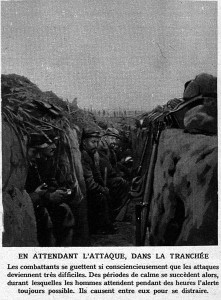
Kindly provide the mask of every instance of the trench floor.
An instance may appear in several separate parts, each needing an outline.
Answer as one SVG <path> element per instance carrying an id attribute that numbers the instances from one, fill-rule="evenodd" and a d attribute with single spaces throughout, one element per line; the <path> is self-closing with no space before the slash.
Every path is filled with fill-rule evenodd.
<path id="1" fill-rule="evenodd" d="M 102 235 L 101 234 L 97 235 L 91 235 L 91 246 L 95 247 L 99 246 L 100 247 L 102 246 L 107 247 L 122 246 L 120 247 L 130 246 L 134 246 L 135 234 L 135 229 L 134 225 L 130 222 L 115 222 L 114 224 L 118 231 L 114 234 Z"/>
<path id="2" fill-rule="evenodd" d="M 130 202 L 128 206 L 127 211 L 125 218 L 128 221 L 116 222 L 115 221 L 114 225 L 117 229 L 116 233 L 112 235 L 91 235 L 91 240 L 90 238 L 91 246 L 94 247 L 102 247 L 100 246 L 109 247 L 119 246 L 122 247 L 130 246 L 135 246 L 135 207 L 136 203 L 134 202 Z"/>

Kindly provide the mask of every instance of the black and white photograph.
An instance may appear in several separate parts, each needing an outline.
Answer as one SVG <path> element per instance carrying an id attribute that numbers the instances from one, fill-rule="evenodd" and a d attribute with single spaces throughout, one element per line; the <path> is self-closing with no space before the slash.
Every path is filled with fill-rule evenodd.
<path id="1" fill-rule="evenodd" d="M 164 0 L 1 0 L 1 153 L 2 182 L 1 231 L 0 296 L 2 300 L 49 299 L 111 299 L 175 299 L 218 299 L 221 293 L 220 286 L 220 250 L 218 190 L 218 108 L 217 104 L 218 48 L 218 13 L 221 7 L 218 1 Z"/>
<path id="2" fill-rule="evenodd" d="M 2 246 L 7 247 L 45 247 L 160 246 L 198 246 L 218 244 L 218 184 L 217 175 L 218 153 L 217 126 L 217 3 L 209 1 L 164 1 L 108 0 L 26 1 L 1 1 L 2 35 L 1 53 L 2 133 L 2 174 L 3 228 Z"/>

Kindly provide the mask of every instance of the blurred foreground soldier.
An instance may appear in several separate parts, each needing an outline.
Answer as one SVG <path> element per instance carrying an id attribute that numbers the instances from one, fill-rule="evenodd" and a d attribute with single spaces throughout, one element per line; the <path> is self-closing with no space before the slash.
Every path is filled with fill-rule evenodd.
<path id="1" fill-rule="evenodd" d="M 97 151 L 98 145 L 100 138 L 100 132 L 92 127 L 84 129 L 82 136 L 81 148 L 82 154 L 82 163 L 84 175 L 87 191 L 88 207 L 89 227 L 91 233 L 107 233 L 111 234 L 115 233 L 115 229 L 111 221 L 111 215 L 109 199 L 109 189 L 105 185 L 105 183 L 101 175 L 99 161 L 99 155 Z"/>
<path id="2" fill-rule="evenodd" d="M 100 165 L 102 174 L 104 174 L 106 168 L 107 170 L 107 187 L 109 187 L 112 206 L 112 210 L 116 213 L 120 208 L 128 199 L 129 185 L 127 181 L 122 177 L 122 173 L 119 169 L 117 163 L 117 157 L 114 149 L 118 143 L 120 136 L 118 130 L 114 128 L 108 128 L 100 141 L 98 150 L 100 157 Z"/>
<path id="3" fill-rule="evenodd" d="M 68 203 L 68 197 L 69 191 L 59 188 L 57 183 L 52 174 L 53 159 L 56 148 L 56 137 L 52 140 L 43 135 L 36 133 L 32 133 L 28 145 L 28 150 L 29 168 L 26 183 L 26 189 L 32 200 L 34 207 L 36 216 L 38 240 L 40 246 L 72 246 L 73 231 L 74 223 L 74 218 Z"/>

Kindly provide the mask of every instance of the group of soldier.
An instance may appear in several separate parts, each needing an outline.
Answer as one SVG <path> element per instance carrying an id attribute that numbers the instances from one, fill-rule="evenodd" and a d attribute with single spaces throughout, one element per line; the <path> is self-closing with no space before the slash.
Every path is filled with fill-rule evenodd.
<path id="1" fill-rule="evenodd" d="M 76 224 L 75 211 L 71 198 L 74 198 L 74 191 L 59 183 L 56 176 L 56 159 L 55 159 L 60 141 L 57 133 L 53 130 L 46 133 L 31 133 L 28 143 L 28 158 L 29 164 L 28 173 L 26 181 L 26 190 L 29 194 L 32 201 L 35 213 L 37 228 L 37 235 L 39 246 L 73 246 L 74 233 Z M 83 172 L 86 188 L 87 214 L 87 218 L 90 234 L 116 234 L 116 229 L 114 225 L 116 215 L 128 199 L 129 185 L 127 171 L 131 168 L 119 161 L 119 144 L 120 136 L 118 130 L 114 128 L 108 128 L 103 134 L 96 128 L 91 126 L 83 130 L 80 146 Z"/>
<path id="2" fill-rule="evenodd" d="M 108 128 L 102 137 L 101 136 L 100 132 L 93 128 L 86 128 L 83 133 L 81 146 L 82 154 L 82 163 L 87 192 L 89 219 L 89 228 L 92 233 L 115 233 L 116 230 L 113 224 L 116 214 L 122 205 L 127 201 L 129 186 L 128 181 L 124 178 L 119 166 L 115 149 L 118 143 L 118 139 L 120 138 L 118 131 L 113 128 Z"/>

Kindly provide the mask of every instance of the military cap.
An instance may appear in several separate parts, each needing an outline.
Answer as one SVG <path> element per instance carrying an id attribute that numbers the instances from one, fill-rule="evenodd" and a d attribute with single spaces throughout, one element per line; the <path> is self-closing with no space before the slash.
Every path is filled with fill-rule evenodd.
<path id="1" fill-rule="evenodd" d="M 101 136 L 100 131 L 96 128 L 92 126 L 88 127 L 87 127 L 83 129 L 82 135 L 82 139 L 90 138 L 93 137 L 100 138 Z"/>
<path id="2" fill-rule="evenodd" d="M 46 136 L 40 133 L 32 133 L 29 135 L 28 146 L 28 147 L 33 148 L 37 148 L 42 149 L 47 147 L 54 142 Z"/>
<path id="3" fill-rule="evenodd" d="M 117 138 L 120 138 L 119 131 L 117 129 L 113 128 L 107 128 L 107 130 L 106 130 L 104 135 L 113 136 Z"/>

